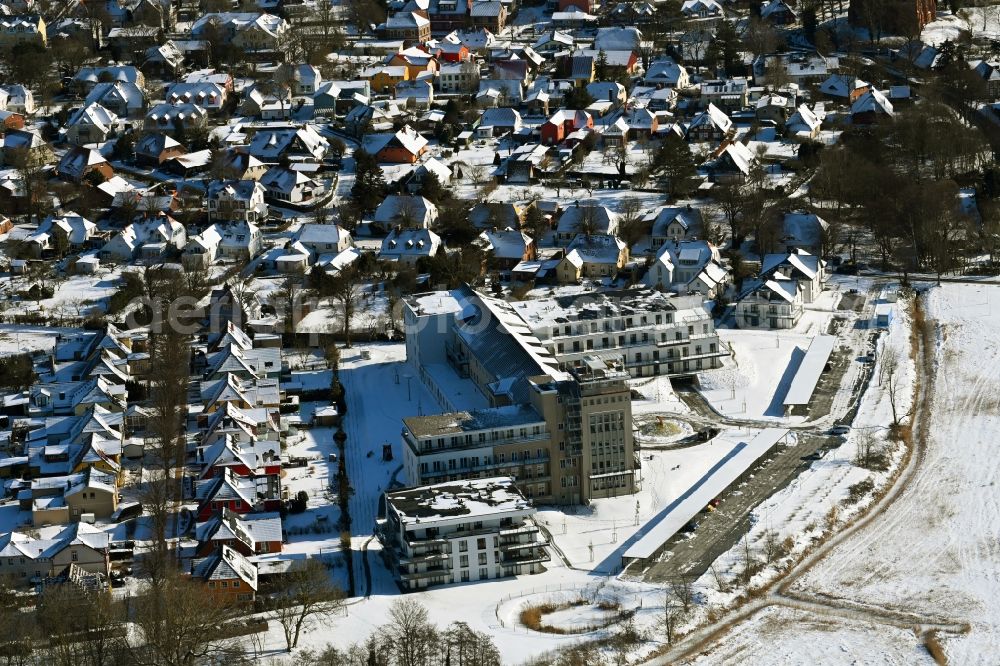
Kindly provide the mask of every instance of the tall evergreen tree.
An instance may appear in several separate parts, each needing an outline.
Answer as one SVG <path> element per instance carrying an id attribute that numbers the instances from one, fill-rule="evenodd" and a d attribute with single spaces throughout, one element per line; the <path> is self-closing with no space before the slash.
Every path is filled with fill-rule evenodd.
<path id="1" fill-rule="evenodd" d="M 351 196 L 354 204 L 357 209 L 364 212 L 371 212 L 379 205 L 386 195 L 386 185 L 382 171 L 374 156 L 359 148 L 354 154 L 356 165 L 355 182 L 351 191 Z"/>

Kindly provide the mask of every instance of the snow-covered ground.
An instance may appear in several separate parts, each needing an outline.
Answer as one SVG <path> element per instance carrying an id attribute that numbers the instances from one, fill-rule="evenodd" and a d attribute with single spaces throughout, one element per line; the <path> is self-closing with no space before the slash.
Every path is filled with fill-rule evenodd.
<path id="1" fill-rule="evenodd" d="M 934 392 L 929 418 L 927 453 L 897 500 L 866 527 L 838 545 L 794 585 L 791 591 L 842 600 L 875 608 L 912 613 L 936 621 L 971 624 L 971 630 L 964 634 L 938 633 L 950 664 L 984 663 L 985 655 L 1000 653 L 1000 578 L 996 577 L 1000 507 L 994 487 L 998 476 L 1000 408 L 994 389 L 1000 377 L 1000 345 L 995 341 L 1000 327 L 1000 286 L 948 284 L 931 289 L 928 298 L 928 319 L 937 321 L 937 370 L 933 372 Z M 704 657 L 706 663 L 819 663 L 827 661 L 862 663 L 929 663 L 916 635 L 875 623 L 855 624 L 823 617 L 819 631 L 816 618 L 799 612 L 769 610 L 742 624 Z M 858 423 L 878 427 L 892 420 L 884 393 L 876 384 L 871 394 L 879 399 L 863 402 Z M 887 344 L 903 345 L 898 335 L 891 335 Z"/>
<path id="2" fill-rule="evenodd" d="M 724 368 L 700 374 L 701 392 L 717 411 L 727 416 L 739 418 L 784 420 L 783 402 L 789 385 L 813 336 L 788 332 L 724 329 L 719 331 L 720 342 L 731 350 L 731 356 L 724 358 Z M 802 417 L 790 417 L 788 421 L 802 420 Z"/>
<path id="3" fill-rule="evenodd" d="M 642 489 L 634 495 L 593 500 L 588 507 L 544 508 L 538 512 L 538 521 L 547 528 L 555 544 L 573 566 L 606 574 L 618 571 L 625 542 L 645 526 L 647 522 L 676 500 L 733 448 L 735 444 L 746 439 L 745 431 L 727 431 L 709 442 L 685 448 L 662 451 L 643 450 L 641 454 L 642 472 Z"/>
<path id="4" fill-rule="evenodd" d="M 789 664 L 850 664 L 916 666 L 936 663 L 925 650 L 918 646 L 912 631 L 884 626 L 874 627 L 862 622 L 854 622 L 787 608 L 770 608 L 761 612 L 729 634 L 724 642 L 707 651 L 692 663 L 704 666 L 732 666 L 750 664 L 757 666 L 783 666 Z"/>

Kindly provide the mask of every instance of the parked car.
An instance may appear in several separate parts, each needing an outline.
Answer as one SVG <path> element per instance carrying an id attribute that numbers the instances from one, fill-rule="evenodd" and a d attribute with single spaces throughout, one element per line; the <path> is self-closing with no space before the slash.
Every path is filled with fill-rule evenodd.
<path id="1" fill-rule="evenodd" d="M 850 431 L 850 427 L 845 425 L 839 425 L 832 427 L 828 430 L 828 434 L 833 435 L 847 435 Z"/>

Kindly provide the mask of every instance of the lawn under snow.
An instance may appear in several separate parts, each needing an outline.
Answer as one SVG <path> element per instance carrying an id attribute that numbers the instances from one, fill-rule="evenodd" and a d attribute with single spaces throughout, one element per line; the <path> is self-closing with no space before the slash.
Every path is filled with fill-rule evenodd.
<path id="1" fill-rule="evenodd" d="M 995 486 L 1000 470 L 1000 403 L 994 390 L 1000 380 L 1000 285 L 948 284 L 929 290 L 927 316 L 937 322 L 937 369 L 933 373 L 934 389 L 927 451 L 915 476 L 896 501 L 865 528 L 837 546 L 793 587 L 794 591 L 912 613 L 945 622 L 969 623 L 972 630 L 965 634 L 938 633 L 950 664 L 984 663 L 984 655 L 1000 653 L 1000 579 L 996 576 L 1000 507 Z M 743 624 L 706 655 L 704 663 L 817 663 L 828 661 L 863 663 L 928 663 L 918 638 L 910 632 L 902 632 L 880 625 L 853 624 L 824 617 L 821 623 L 807 614 L 771 610 Z M 863 401 L 859 421 L 878 427 L 891 420 L 885 398 Z M 891 344 L 903 344 L 894 334 Z"/>

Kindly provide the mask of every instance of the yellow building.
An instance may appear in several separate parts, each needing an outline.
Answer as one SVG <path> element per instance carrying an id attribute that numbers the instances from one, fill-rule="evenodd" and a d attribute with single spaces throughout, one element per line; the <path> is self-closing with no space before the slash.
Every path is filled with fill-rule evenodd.
<path id="1" fill-rule="evenodd" d="M 5 16 L 0 17 L 0 48 L 8 48 L 18 43 L 29 42 L 38 42 L 43 46 L 47 46 L 47 33 L 45 23 L 41 16 L 32 14 Z"/>

